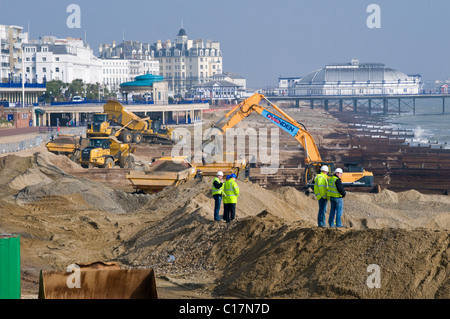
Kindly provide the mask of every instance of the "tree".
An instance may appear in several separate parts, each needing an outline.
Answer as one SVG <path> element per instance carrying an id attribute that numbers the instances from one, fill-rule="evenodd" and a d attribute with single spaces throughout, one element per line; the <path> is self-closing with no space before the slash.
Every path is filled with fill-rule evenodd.
<path id="1" fill-rule="evenodd" d="M 59 80 L 53 80 L 46 83 L 46 87 L 45 100 L 46 102 L 50 102 L 55 100 L 60 101 L 65 101 L 65 98 L 64 93 L 66 87 L 67 89 L 67 84 Z"/>
<path id="2" fill-rule="evenodd" d="M 74 79 L 69 85 L 68 90 L 69 94 L 69 98 L 73 98 L 72 97 L 77 95 L 82 96 L 84 96 L 84 90 L 83 86 L 84 84 L 82 80 L 80 79 Z"/>

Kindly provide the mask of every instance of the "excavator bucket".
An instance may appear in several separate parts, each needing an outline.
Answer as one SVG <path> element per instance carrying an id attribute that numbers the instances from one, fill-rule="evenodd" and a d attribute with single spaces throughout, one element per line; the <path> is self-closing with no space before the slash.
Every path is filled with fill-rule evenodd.
<path id="1" fill-rule="evenodd" d="M 97 263 L 91 264 L 77 264 L 74 271 L 41 271 L 39 285 L 39 299 L 158 299 L 154 269 L 122 269 L 115 263 Z"/>

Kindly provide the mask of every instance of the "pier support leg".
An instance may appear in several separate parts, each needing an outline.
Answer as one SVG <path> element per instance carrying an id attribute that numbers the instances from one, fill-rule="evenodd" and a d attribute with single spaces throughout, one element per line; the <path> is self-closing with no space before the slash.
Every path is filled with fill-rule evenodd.
<path id="1" fill-rule="evenodd" d="M 372 100 L 370 99 L 368 99 L 368 110 L 370 116 L 372 113 Z"/>
<path id="2" fill-rule="evenodd" d="M 384 114 L 387 114 L 388 112 L 388 99 L 383 99 L 383 110 Z"/>
<path id="3" fill-rule="evenodd" d="M 442 114 L 445 114 L 445 97 L 443 97 L 442 106 Z"/>
<path id="4" fill-rule="evenodd" d="M 314 101 L 312 98 L 310 101 L 310 108 L 313 109 L 314 109 Z"/>
<path id="5" fill-rule="evenodd" d="M 398 113 L 400 116 L 401 112 L 401 98 L 399 98 L 398 101 Z"/>
<path id="6" fill-rule="evenodd" d="M 416 112 L 416 100 L 417 99 L 413 98 L 413 112 L 414 116 Z"/>
<path id="7" fill-rule="evenodd" d="M 342 112 L 343 110 L 343 101 L 341 98 L 339 101 L 339 112 Z"/>
<path id="8" fill-rule="evenodd" d="M 353 99 L 353 109 L 356 114 L 357 111 L 357 106 L 358 100 L 357 99 Z"/>
<path id="9" fill-rule="evenodd" d="M 300 108 L 300 100 L 298 99 L 296 100 L 295 101 L 295 106 L 298 108 Z"/>
<path id="10" fill-rule="evenodd" d="M 329 107 L 328 108 L 329 101 L 330 100 L 326 99 L 324 101 L 324 110 L 327 111 L 328 111 Z"/>

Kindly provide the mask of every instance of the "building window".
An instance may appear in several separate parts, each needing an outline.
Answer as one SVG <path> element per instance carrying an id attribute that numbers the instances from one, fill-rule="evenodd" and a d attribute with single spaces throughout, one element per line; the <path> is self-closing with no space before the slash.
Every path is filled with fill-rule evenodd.
<path id="1" fill-rule="evenodd" d="M 60 61 L 60 59 L 61 58 L 57 57 L 56 56 L 55 61 Z"/>
<path id="2" fill-rule="evenodd" d="M 45 67 L 42 69 L 45 74 L 47 71 Z"/>
<path id="3" fill-rule="evenodd" d="M 55 70 L 55 72 L 59 73 L 60 71 L 59 67 L 56 67 Z"/>

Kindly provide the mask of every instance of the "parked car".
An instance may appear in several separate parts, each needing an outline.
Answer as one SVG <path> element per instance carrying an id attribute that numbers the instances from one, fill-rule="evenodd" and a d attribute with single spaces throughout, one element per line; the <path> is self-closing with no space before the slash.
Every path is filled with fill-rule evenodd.
<path id="1" fill-rule="evenodd" d="M 81 102 L 85 100 L 80 96 L 74 96 L 72 99 L 73 102 Z"/>

